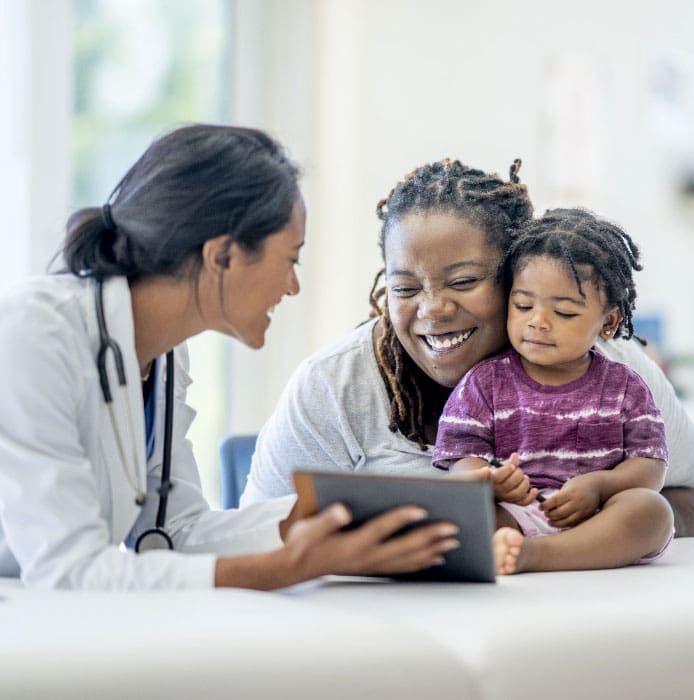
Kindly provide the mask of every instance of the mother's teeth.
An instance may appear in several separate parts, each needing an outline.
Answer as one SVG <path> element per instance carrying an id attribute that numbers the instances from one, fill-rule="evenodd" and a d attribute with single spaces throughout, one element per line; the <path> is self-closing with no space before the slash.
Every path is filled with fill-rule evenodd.
<path id="1" fill-rule="evenodd" d="M 473 331 L 473 328 L 467 331 L 451 337 L 447 337 L 441 341 L 440 336 L 435 336 L 429 335 L 425 336 L 428 344 L 435 349 L 446 349 L 463 343 L 469 338 Z"/>

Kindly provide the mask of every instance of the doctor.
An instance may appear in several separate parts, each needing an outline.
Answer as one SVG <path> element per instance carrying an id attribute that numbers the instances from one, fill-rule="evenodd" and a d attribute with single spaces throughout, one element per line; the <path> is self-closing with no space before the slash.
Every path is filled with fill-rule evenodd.
<path id="1" fill-rule="evenodd" d="M 238 511 L 212 511 L 204 500 L 190 444 L 184 437 L 195 412 L 185 404 L 188 379 L 185 339 L 210 328 L 256 348 L 262 347 L 271 309 L 284 297 L 300 291 L 295 269 L 304 240 L 305 208 L 297 183 L 298 172 L 279 145 L 262 132 L 234 127 L 195 125 L 179 129 L 155 141 L 126 174 L 103 207 L 79 210 L 69 219 L 63 255 L 66 272 L 33 279 L 11 290 L 0 302 L 0 365 L 4 369 L 0 410 L 0 576 L 21 577 L 25 585 L 38 588 L 133 589 L 226 586 L 273 589 L 325 574 L 358 574 L 418 570 L 441 560 L 442 553 L 458 546 L 451 523 L 432 524 L 390 540 L 389 535 L 426 515 L 416 507 L 401 507 L 349 532 L 339 531 L 351 518 L 345 506 L 335 505 L 312 518 L 295 520 L 287 498 L 263 503 Z"/>

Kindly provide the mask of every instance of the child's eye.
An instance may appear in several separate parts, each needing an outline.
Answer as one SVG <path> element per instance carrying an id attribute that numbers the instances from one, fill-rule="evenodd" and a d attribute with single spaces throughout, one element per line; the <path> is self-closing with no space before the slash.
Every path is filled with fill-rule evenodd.
<path id="1" fill-rule="evenodd" d="M 515 304 L 514 305 L 515 309 L 521 312 L 529 311 L 532 307 L 529 305 L 525 305 L 517 303 Z"/>
<path id="2" fill-rule="evenodd" d="M 564 312 L 556 311 L 556 313 L 559 317 L 564 318 L 572 318 L 577 316 L 579 314 L 573 313 L 568 313 Z"/>

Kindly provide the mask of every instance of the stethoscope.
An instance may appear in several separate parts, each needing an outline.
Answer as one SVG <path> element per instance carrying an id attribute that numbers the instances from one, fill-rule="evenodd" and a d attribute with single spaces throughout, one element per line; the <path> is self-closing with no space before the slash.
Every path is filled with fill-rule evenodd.
<path id="1" fill-rule="evenodd" d="M 138 483 L 138 476 L 136 470 L 137 459 L 133 427 L 122 352 L 117 342 L 108 334 L 103 307 L 103 278 L 97 277 L 94 281 L 95 305 L 99 336 L 99 349 L 97 355 L 97 366 L 102 393 L 108 409 L 120 457 L 128 480 L 137 495 L 135 501 L 138 506 L 143 506 L 146 499 L 146 487 Z M 173 416 L 174 368 L 173 350 L 166 353 L 166 384 L 163 459 L 160 485 L 157 491 L 159 495 L 159 503 L 154 527 L 143 532 L 135 542 L 135 552 L 141 552 L 153 549 L 174 549 L 172 540 L 165 529 L 166 511 L 169 492 L 173 486 L 170 479 Z M 120 427 L 114 412 L 113 399 L 107 372 L 106 361 L 109 350 L 113 356 L 120 392 L 127 406 L 128 421 L 126 427 L 130 444 L 134 447 L 131 460 L 126 458 Z"/>

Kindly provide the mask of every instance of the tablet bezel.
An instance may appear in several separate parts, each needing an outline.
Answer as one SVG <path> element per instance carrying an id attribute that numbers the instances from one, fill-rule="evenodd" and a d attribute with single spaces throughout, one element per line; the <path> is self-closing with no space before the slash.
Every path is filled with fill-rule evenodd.
<path id="1" fill-rule="evenodd" d="M 298 470 L 293 476 L 297 494 L 297 514 L 301 517 L 310 516 L 334 502 L 341 501 L 353 512 L 353 528 L 371 518 L 399 505 L 414 504 L 426 509 L 430 516 L 418 525 L 441 520 L 451 521 L 459 527 L 461 547 L 445 554 L 445 564 L 413 574 L 390 576 L 402 580 L 416 581 L 477 582 L 495 582 L 495 570 L 491 543 L 495 525 L 495 517 L 493 492 L 489 482 L 454 479 L 445 477 L 435 478 Z"/>

